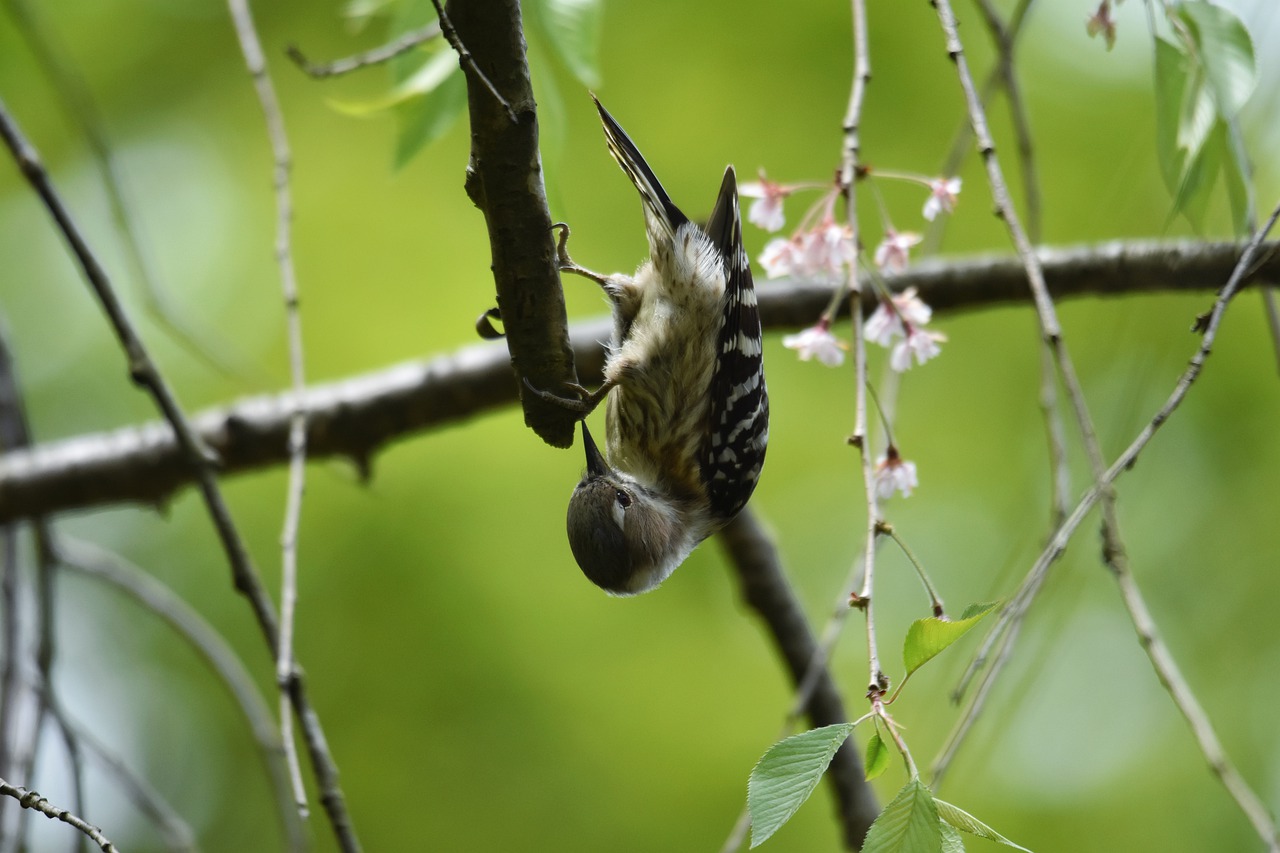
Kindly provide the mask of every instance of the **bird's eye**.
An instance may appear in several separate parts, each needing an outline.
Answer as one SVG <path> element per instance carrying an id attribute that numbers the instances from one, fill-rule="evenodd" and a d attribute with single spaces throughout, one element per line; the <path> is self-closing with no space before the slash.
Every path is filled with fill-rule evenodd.
<path id="1" fill-rule="evenodd" d="M 619 490 L 616 494 L 616 501 L 619 506 L 624 509 L 628 508 L 632 503 L 632 497 L 627 492 Z"/>

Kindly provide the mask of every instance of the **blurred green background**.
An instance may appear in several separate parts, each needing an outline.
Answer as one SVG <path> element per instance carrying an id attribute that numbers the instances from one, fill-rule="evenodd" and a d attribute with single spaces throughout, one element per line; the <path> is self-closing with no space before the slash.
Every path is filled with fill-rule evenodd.
<path id="1" fill-rule="evenodd" d="M 789 700 L 787 680 L 736 590 L 716 543 L 707 543 L 654 595 L 612 600 L 581 578 L 563 537 L 564 504 L 581 468 L 580 454 L 545 447 L 510 410 L 398 443 L 377 457 L 371 484 L 340 462 L 311 465 L 303 520 L 298 648 L 366 850 L 718 850 L 743 805 L 748 771 L 775 738 Z M 143 331 L 190 410 L 287 384 L 283 312 L 272 255 L 274 212 L 263 120 L 222 4 L 158 0 L 41 3 L 38 11 L 88 79 L 136 201 L 141 235 L 183 317 L 255 378 L 221 376 L 185 352 L 152 319 Z M 1019 653 L 940 793 L 1033 850 L 1256 850 L 1258 839 L 1211 774 L 1145 660 L 1098 555 L 1096 521 L 1083 527 L 1031 615 Z M 352 33 L 338 3 L 288 0 L 255 8 L 294 148 L 295 240 L 310 381 L 331 380 L 472 343 L 474 316 L 493 303 L 484 221 L 461 191 L 469 137 L 462 123 L 402 169 L 391 168 L 397 129 L 391 116 L 354 120 L 332 107 L 386 91 L 383 69 L 325 83 L 308 80 L 282 58 L 290 42 L 321 59 L 379 44 L 383 28 Z M 1201 383 L 1119 486 L 1121 520 L 1133 566 L 1171 645 L 1237 762 L 1274 813 L 1280 805 L 1280 632 L 1276 627 L 1280 391 L 1259 295 L 1248 292 L 1233 307 Z M 657 1 L 606 6 L 600 96 L 639 143 L 677 201 L 694 216 L 708 212 L 725 162 L 785 180 L 824 180 L 836 165 L 851 70 L 848 4 Z M 920 468 L 920 491 L 886 509 L 954 607 L 1008 595 L 1040 549 L 1048 517 L 1048 465 L 1038 404 L 1039 360 L 1034 314 L 1023 306 L 935 319 L 949 338 L 941 358 L 903 379 L 896 442 Z M 237 711 L 197 658 L 153 617 L 84 578 L 63 582 L 58 684 L 72 713 L 126 755 L 197 829 L 205 851 L 274 850 L 280 839 L 259 765 Z M 1058 245 L 1131 237 L 1194 236 L 1184 221 L 1167 224 L 1169 202 L 1155 160 L 1150 41 L 1140 3 L 1123 6 L 1116 50 L 1084 35 L 1089 0 L 1036 3 L 1018 54 L 1044 193 L 1044 242 Z M 36 437 L 44 441 L 153 419 L 46 215 L 12 167 L 0 167 L 0 298 Z M 769 464 L 754 503 L 776 533 L 793 582 L 815 621 L 831 613 L 864 526 L 856 456 L 844 441 L 852 426 L 852 371 L 799 363 L 773 333 L 765 344 L 774 419 Z M 1060 311 L 1107 453 L 1114 457 L 1162 403 L 1198 341 L 1186 330 L 1209 294 L 1080 301 Z M 873 75 L 863 120 L 863 159 L 880 168 L 936 174 L 963 110 L 931 7 L 870 1 Z M 553 215 L 574 224 L 574 258 L 599 270 L 631 270 L 645 252 L 636 195 L 607 154 L 588 94 L 543 51 L 533 55 L 541 100 L 562 99 L 560 115 L 544 115 Z M 60 519 L 59 530 L 119 550 L 180 592 L 229 637 L 266 690 L 272 668 L 196 498 L 185 492 L 162 512 L 121 508 Z M 0 94 L 32 139 L 137 316 L 145 317 L 88 150 L 8 18 L 0 18 Z M 1275 8 L 1264 1 L 1234 6 L 1253 28 L 1264 80 L 1244 118 L 1263 210 L 1276 198 Z M 917 675 L 895 710 L 918 760 L 929 761 L 957 716 L 946 698 L 977 634 Z M 229 479 L 226 492 L 260 567 L 275 586 L 285 485 L 283 470 Z M 905 560 L 886 546 L 877 588 L 882 649 L 891 678 L 900 678 L 899 639 L 927 605 Z M 946 225 L 943 254 L 1008 250 L 978 163 L 969 157 L 959 209 Z M 158 849 L 159 841 L 100 768 L 92 772 L 88 815 L 127 851 Z M 768 845 L 775 850 L 836 849 L 839 840 L 823 789 Z M 852 715 L 864 709 L 865 641 L 856 614 L 833 662 Z M 919 229 L 920 190 L 887 183 L 884 197 L 900 229 Z M 34 788 L 65 804 L 69 782 L 51 738 Z M 984 75 L 992 53 L 974 8 L 958 4 L 970 60 Z M 572 316 L 596 316 L 606 308 L 593 286 L 567 282 Z M 1016 180 L 1007 112 L 998 100 L 991 117 L 1007 173 Z M 66 849 L 68 828 L 36 826 L 37 849 Z M 1203 235 L 1229 237 L 1229 217 L 1219 200 Z M 904 780 L 897 766 L 875 783 L 885 802 Z M 313 818 L 316 850 L 333 848 L 324 820 Z M 753 257 L 766 239 L 751 229 Z"/>

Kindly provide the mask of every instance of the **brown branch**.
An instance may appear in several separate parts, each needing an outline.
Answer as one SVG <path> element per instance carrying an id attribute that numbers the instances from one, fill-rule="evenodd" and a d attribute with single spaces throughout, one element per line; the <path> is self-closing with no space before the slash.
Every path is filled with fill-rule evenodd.
<path id="1" fill-rule="evenodd" d="M 311 63 L 298 47 L 290 44 L 286 49 L 286 54 L 304 73 L 313 78 L 320 79 L 347 74 L 360 69 L 384 63 L 424 43 L 440 36 L 440 25 L 438 21 L 433 21 L 423 27 L 409 32 L 386 44 L 360 54 L 326 63 Z"/>
<path id="2" fill-rule="evenodd" d="M 748 506 L 717 536 L 735 571 L 745 600 L 767 625 L 768 633 L 785 663 L 794 685 L 799 688 L 810 679 L 814 679 L 804 711 L 814 728 L 848 721 L 842 699 L 802 609 L 783 571 L 776 546 L 764 526 Z M 837 815 L 843 830 L 845 845 L 848 849 L 860 849 L 866 834 L 879 812 L 875 793 L 865 778 L 861 759 L 851 738 L 841 746 L 834 757 L 827 774 L 833 790 Z"/>
<path id="3" fill-rule="evenodd" d="M 367 472 L 373 455 L 391 441 L 467 419 L 515 402 L 519 390 L 502 342 L 474 344 L 428 361 L 410 362 L 336 382 L 311 386 L 301 399 L 308 421 L 309 458 L 347 457 Z M 192 473 L 166 424 L 152 423 L 107 433 L 87 434 L 0 455 L 0 522 L 82 508 L 128 502 L 161 503 L 192 481 Z M 1049 287 L 1056 298 L 1211 289 L 1228 277 L 1241 252 L 1240 244 L 1133 242 L 1086 248 L 1043 250 L 1039 253 Z M 197 434 L 221 459 L 223 475 L 285 464 L 293 395 L 285 393 L 248 397 L 190 418 Z M 894 288 L 914 287 L 941 314 L 1028 301 L 1023 265 L 1013 257 L 990 257 L 957 262 L 926 262 L 890 279 Z M 831 293 L 829 286 L 774 281 L 758 289 L 763 321 L 769 331 L 807 327 L 825 308 Z M 588 384 L 599 378 L 610 324 L 603 319 L 575 325 L 572 336 L 574 359 Z M 1280 245 L 1267 243 L 1246 282 L 1280 281 Z"/>
<path id="4" fill-rule="evenodd" d="M 469 197 L 485 216 L 491 249 L 494 280 L 512 364 L 517 374 L 539 389 L 556 391 L 577 380 L 567 326 L 567 315 L 559 278 L 558 260 L 541 171 L 536 110 L 526 56 L 519 0 L 473 0 L 448 4 L 440 18 L 444 34 L 458 52 L 467 81 L 472 146 L 465 185 Z M 574 439 L 575 415 L 532 394 L 523 394 L 525 423 L 552 446 L 569 447 Z"/>

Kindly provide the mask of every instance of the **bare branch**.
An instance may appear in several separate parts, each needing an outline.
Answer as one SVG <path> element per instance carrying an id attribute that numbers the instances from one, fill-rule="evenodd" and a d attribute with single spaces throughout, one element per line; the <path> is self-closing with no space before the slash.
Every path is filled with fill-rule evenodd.
<path id="1" fill-rule="evenodd" d="M 346 457 L 367 472 L 373 455 L 389 442 L 501 408 L 517 400 L 518 390 L 505 346 L 496 342 L 470 345 L 427 361 L 409 362 L 332 383 L 310 386 L 300 403 L 308 418 L 309 458 Z M 194 479 L 167 424 L 150 424 L 51 442 L 0 456 L 0 521 L 123 502 L 161 503 Z M 1057 298 L 1201 290 L 1213 287 L 1228 276 L 1242 249 L 1237 243 L 1132 242 L 1073 249 L 1042 249 L 1039 253 L 1050 288 Z M 223 476 L 285 463 L 289 420 L 294 409 L 292 393 L 252 396 L 193 416 L 194 431 L 219 455 Z M 974 310 L 996 304 L 1028 302 L 1022 263 L 1007 256 L 955 262 L 928 261 L 890 279 L 895 289 L 914 287 L 940 313 Z M 758 289 L 762 318 L 769 331 L 809 326 L 825 308 L 832 294 L 829 286 L 779 281 Z M 588 384 L 599 379 L 610 323 L 602 319 L 574 326 L 572 337 L 574 359 Z M 1266 244 L 1242 282 L 1280 281 L 1278 244 Z"/>
<path id="2" fill-rule="evenodd" d="M 246 66 L 252 78 L 263 113 L 273 158 L 273 180 L 277 211 L 275 253 L 281 281 L 287 330 L 291 384 L 296 400 L 305 389 L 304 352 L 298 290 L 292 251 L 292 199 L 290 183 L 291 152 L 277 94 L 267 68 L 265 57 L 247 0 L 229 0 L 229 9 Z M 294 668 L 293 641 L 297 592 L 297 540 L 305 482 L 306 436 L 305 412 L 296 407 L 291 415 L 288 440 L 289 476 L 281 542 L 282 558 L 279 637 L 276 649 L 277 679 L 279 689 L 281 737 L 298 813 L 305 818 L 309 811 L 293 729 L 288 684 Z"/>
<path id="3" fill-rule="evenodd" d="M 443 31 L 458 52 L 467 80 L 472 147 L 465 185 L 469 197 L 486 217 L 497 297 L 512 362 L 517 374 L 541 390 L 556 391 L 577 380 L 569 339 L 564 298 L 560 285 L 558 259 L 541 171 L 536 110 L 526 57 L 519 0 L 470 0 L 446 5 Z M 525 423 L 552 446 L 567 447 L 573 443 L 575 415 L 533 394 L 523 394 Z"/>
<path id="4" fill-rule="evenodd" d="M 99 846 L 103 853 L 118 853 L 117 847 L 104 836 L 99 828 L 88 823 L 73 813 L 55 806 L 35 791 L 29 791 L 21 787 L 11 785 L 0 778 L 0 795 L 8 796 L 17 800 L 24 809 L 31 809 L 51 819 L 56 819 L 68 824 L 83 833 Z"/>
<path id="5" fill-rule="evenodd" d="M 350 57 L 326 63 L 312 64 L 298 47 L 291 45 L 286 48 L 286 54 L 307 75 L 319 79 L 343 75 L 364 68 L 384 63 L 418 46 L 439 36 L 441 32 L 439 21 L 434 21 L 418 29 L 413 30 L 382 46 Z"/>
<path id="6" fill-rule="evenodd" d="M 131 378 L 151 394 L 181 448 L 180 467 L 197 483 L 232 570 L 234 587 L 249 599 L 255 618 L 271 650 L 278 648 L 278 625 L 275 611 L 231 517 L 214 472 L 217 460 L 186 416 L 127 317 L 102 266 L 88 246 L 53 187 L 34 147 L 26 140 L 0 100 L 0 133 L 19 167 L 46 206 L 72 250 L 90 286 L 102 306 L 125 353 Z M 289 683 L 290 696 L 302 725 L 325 808 L 344 851 L 360 850 L 337 778 L 337 770 L 320 727 L 319 718 L 311 708 L 300 669 L 295 669 Z"/>
<path id="7" fill-rule="evenodd" d="M 99 109 L 88 85 L 40 17 L 39 5 L 25 0 L 7 0 L 6 5 L 18 29 L 50 82 L 65 115 L 81 134 L 95 162 L 112 218 L 121 237 L 125 259 L 139 283 L 147 310 L 182 348 L 214 369 L 227 375 L 244 376 L 253 371 L 220 353 L 219 341 L 211 339 L 187 321 L 170 300 L 165 284 L 144 247 L 134 201 L 122 166 L 112 149 Z"/>

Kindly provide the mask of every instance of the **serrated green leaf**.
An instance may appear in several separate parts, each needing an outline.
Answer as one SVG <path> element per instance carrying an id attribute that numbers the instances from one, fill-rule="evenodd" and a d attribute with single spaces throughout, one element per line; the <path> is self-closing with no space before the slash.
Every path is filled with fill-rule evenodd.
<path id="1" fill-rule="evenodd" d="M 965 849 L 961 832 L 943 821 L 940 821 L 941 847 L 941 853 L 965 853 Z"/>
<path id="2" fill-rule="evenodd" d="M 1028 849 L 1013 842 L 963 810 L 947 802 L 935 799 L 935 807 L 939 818 L 954 827 L 965 832 L 1020 850 L 1031 853 Z"/>
<path id="3" fill-rule="evenodd" d="M 786 738 L 770 747 L 753 769 L 748 784 L 748 806 L 752 827 L 751 848 L 755 848 L 766 840 L 791 818 L 816 787 L 836 751 L 853 730 L 852 722 L 822 727 Z"/>
<path id="4" fill-rule="evenodd" d="M 603 0 L 543 0 L 539 17 L 552 48 L 572 74 L 588 88 L 599 87 L 602 78 L 599 66 L 599 47 L 601 39 L 603 19 Z"/>
<path id="5" fill-rule="evenodd" d="M 998 602 L 970 605 L 960 620 L 948 621 L 932 617 L 918 620 L 910 626 L 904 644 L 904 665 L 908 676 L 965 634 L 986 615 L 998 606 Z"/>
<path id="6" fill-rule="evenodd" d="M 1234 117 L 1251 95 L 1256 85 L 1256 68 L 1252 41 L 1244 24 L 1228 9 L 1203 0 L 1189 0 L 1174 7 L 1178 18 L 1186 25 L 1194 44 L 1196 56 L 1204 71 L 1208 90 L 1212 92 L 1218 115 L 1228 120 Z"/>
<path id="7" fill-rule="evenodd" d="M 873 733 L 867 744 L 864 756 L 864 768 L 865 778 L 869 781 L 876 778 L 886 770 L 890 763 L 891 753 L 878 731 Z"/>
<path id="8" fill-rule="evenodd" d="M 932 793 L 916 777 L 912 777 L 870 827 L 861 853 L 934 853 L 941 850 L 942 839 L 939 818 Z"/>

